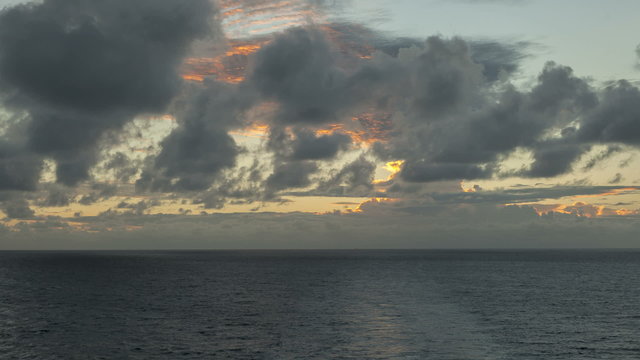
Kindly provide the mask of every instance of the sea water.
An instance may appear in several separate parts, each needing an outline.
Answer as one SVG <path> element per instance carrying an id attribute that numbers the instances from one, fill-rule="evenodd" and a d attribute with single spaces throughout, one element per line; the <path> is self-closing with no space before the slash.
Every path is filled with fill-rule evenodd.
<path id="1" fill-rule="evenodd" d="M 528 251 L 237 251 L 131 252 L 0 252 L 0 359 L 10 359 L 363 359 L 640 359 L 640 252 L 602 250 Z"/>

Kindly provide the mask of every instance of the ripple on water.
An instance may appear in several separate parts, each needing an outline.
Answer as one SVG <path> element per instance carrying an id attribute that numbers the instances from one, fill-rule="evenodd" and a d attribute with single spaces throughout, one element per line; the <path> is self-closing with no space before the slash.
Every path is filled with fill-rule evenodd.
<path id="1" fill-rule="evenodd" d="M 9 358 L 66 359 L 158 358 L 173 359 L 231 358 L 236 359 L 326 358 L 485 359 L 640 359 L 640 287 L 636 281 L 640 268 L 640 252 L 555 251 L 497 252 L 451 251 L 401 251 L 277 252 L 124 252 L 50 253 L 0 252 L 0 353 Z"/>

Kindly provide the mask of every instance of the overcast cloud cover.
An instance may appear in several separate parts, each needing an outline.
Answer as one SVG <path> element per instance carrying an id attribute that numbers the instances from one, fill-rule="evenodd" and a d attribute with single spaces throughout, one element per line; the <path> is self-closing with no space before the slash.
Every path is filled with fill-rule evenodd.
<path id="1" fill-rule="evenodd" d="M 0 231 L 2 248 L 152 248 L 513 247 L 633 247 L 639 224 L 636 203 L 604 206 L 578 200 L 554 213 L 553 201 L 569 197 L 638 192 L 622 174 L 640 145 L 640 90 L 630 79 L 601 84 L 575 73 L 570 66 L 549 61 L 526 87 L 516 83 L 522 61 L 532 55 L 533 42 L 433 36 L 426 39 L 390 36 L 365 25 L 329 16 L 336 10 L 330 2 L 299 0 L 293 10 L 321 19 L 280 28 L 272 19 L 274 30 L 238 39 L 227 36 L 235 19 L 228 11 L 240 8 L 252 16 L 269 16 L 273 4 L 267 1 L 147 0 L 49 0 L 6 7 L 0 14 L 0 207 L 7 218 Z M 310 196 L 378 198 L 336 213 L 258 213 L 265 204 L 307 201 Z M 620 154 L 628 157 L 609 178 L 612 185 L 581 182 L 518 188 L 517 181 L 532 179 L 551 184 L 561 177 L 596 168 Z M 37 210 L 95 204 L 117 199 L 111 209 L 96 216 L 58 216 Z M 137 118 L 157 119 L 168 115 L 172 125 L 153 145 L 135 147 L 159 135 L 135 122 Z M 463 193 L 459 182 L 506 181 L 509 187 Z M 207 212 L 245 203 L 255 211 L 239 214 L 196 214 L 187 204 Z M 387 179 L 375 180 L 377 166 L 389 162 L 398 167 Z M 262 130 L 258 146 L 234 134 Z M 172 203 L 175 215 L 150 215 L 151 210 Z M 550 214 L 541 216 L 540 208 L 529 203 L 546 201 Z M 138 152 L 115 151 L 128 143 Z M 515 156 L 526 157 L 513 165 Z"/>

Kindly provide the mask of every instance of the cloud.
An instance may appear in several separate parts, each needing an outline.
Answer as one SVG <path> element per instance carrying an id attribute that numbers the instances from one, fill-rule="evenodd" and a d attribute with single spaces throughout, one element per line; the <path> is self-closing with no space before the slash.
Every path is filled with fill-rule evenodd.
<path id="1" fill-rule="evenodd" d="M 107 1 L 86 0 L 76 1 L 47 1 L 6 8 L 0 15 L 0 88 L 6 108 L 28 112 L 27 149 L 43 157 L 56 159 L 58 181 L 67 185 L 74 185 L 89 177 L 89 169 L 96 163 L 98 156 L 98 143 L 106 132 L 120 129 L 137 114 L 163 112 L 180 87 L 181 80 L 177 73 L 178 67 L 191 42 L 209 33 L 209 20 L 212 10 L 208 0 L 198 0 L 186 2 L 173 0 Z"/>
<path id="2" fill-rule="evenodd" d="M 211 79 L 187 89 L 176 109 L 177 128 L 161 142 L 159 154 L 148 159 L 137 183 L 140 190 L 169 191 L 203 191 L 220 176 L 221 171 L 234 167 L 241 150 L 227 132 L 244 126 L 244 115 L 254 106 L 266 102 L 277 103 L 275 114 L 264 120 L 271 125 L 269 148 L 275 152 L 274 168 L 312 169 L 307 161 L 330 160 L 350 147 L 349 124 L 344 133 L 316 134 L 314 128 L 334 121 L 344 125 L 349 118 L 360 118 L 363 110 L 387 112 L 389 143 L 376 147 L 376 153 L 383 159 L 404 159 L 406 168 L 401 174 L 407 181 L 428 182 L 466 177 L 472 179 L 492 177 L 499 160 L 518 147 L 531 147 L 537 160 L 529 174 L 545 174 L 545 151 L 535 149 L 539 138 L 551 128 L 569 122 L 562 119 L 561 112 L 580 111 L 593 104 L 595 96 L 585 82 L 573 76 L 569 68 L 549 64 L 541 74 L 538 85 L 527 94 L 508 87 L 496 94 L 491 83 L 516 71 L 530 43 L 466 42 L 461 39 L 428 38 L 425 42 L 386 40 L 386 44 L 398 44 L 396 53 L 375 52 L 375 46 L 383 47 L 380 35 L 361 26 L 333 24 L 331 36 L 320 26 L 297 27 L 277 34 L 252 57 L 246 81 L 240 84 L 225 84 Z M 7 30 L 14 24 L 41 17 L 58 31 L 63 55 L 80 46 L 76 38 L 99 36 L 105 39 L 79 51 L 78 58 L 97 56 L 105 52 L 138 54 L 140 62 L 154 55 L 154 66 L 134 74 L 135 61 L 119 67 L 118 75 L 106 76 L 118 62 L 94 61 L 89 69 L 78 67 L 66 75 L 80 87 L 91 87 L 91 92 L 78 92 L 75 87 L 66 93 L 54 88 L 62 79 L 42 84 L 19 69 L 19 51 L 5 59 L 5 68 L 17 67 L 5 81 L 18 91 L 13 103 L 29 103 L 28 148 L 38 156 L 55 158 L 58 181 L 71 185 L 87 177 L 98 156 L 98 141 L 108 131 L 117 130 L 135 114 L 162 110 L 177 93 L 176 70 L 188 44 L 195 38 L 204 34 L 206 27 L 198 16 L 194 23 L 185 24 L 181 19 L 192 11 L 206 9 L 201 5 L 177 5 L 168 0 L 154 3 L 160 16 L 156 21 L 169 21 L 177 30 L 172 35 L 156 29 L 118 42 L 110 38 L 131 27 L 152 26 L 143 16 L 146 8 L 117 2 L 107 6 L 88 1 L 59 20 L 53 3 L 13 9 L 18 20 L 5 20 Z M 105 164 L 105 169 L 115 171 L 118 179 L 129 180 L 138 174 L 121 153 Z M 102 19 L 99 25 L 82 22 L 68 34 L 55 21 L 72 22 L 85 12 Z M 307 176 L 288 176 L 301 181 L 275 181 L 286 178 L 276 170 L 268 187 L 282 189 L 280 183 L 305 184 Z M 341 46 L 363 39 L 372 41 L 370 48 L 344 53 Z M 113 16 L 114 9 L 132 12 L 132 18 L 125 21 Z M 177 6 L 181 12 L 174 18 L 164 19 L 165 12 Z M 77 58 L 60 58 L 59 66 L 72 67 Z M 36 32 L 23 34 L 25 41 L 50 35 Z M 556 164 L 552 175 L 570 169 L 570 164 Z M 149 48 L 148 42 L 153 39 L 166 43 L 161 49 Z M 551 156 L 554 161 L 572 162 L 577 155 L 562 158 Z M 47 72 L 48 67 L 39 62 L 30 66 Z M 152 91 L 141 93 L 139 86 L 150 87 Z M 139 79 L 135 81 L 123 81 L 120 76 Z M 100 75 L 94 74 L 101 65 L 105 69 Z M 567 150 L 586 147 L 565 145 Z M 49 75 L 55 80 L 63 70 Z M 157 71 L 164 73 L 161 77 L 152 76 Z M 66 136 L 56 136 L 63 128 Z M 91 71 L 91 76 L 84 76 L 83 71 Z M 306 165 L 292 165 L 301 160 Z"/>
<path id="3" fill-rule="evenodd" d="M 410 182 L 427 182 L 447 180 L 466 179 L 480 179 L 489 177 L 491 174 L 490 170 L 471 164 L 440 163 L 436 164 L 432 164 L 425 162 L 412 162 L 403 166 L 401 173 L 403 179 Z"/>
<path id="4" fill-rule="evenodd" d="M 532 205 L 536 210 L 536 211 L 544 216 L 551 216 L 559 214 L 567 214 L 582 218 L 611 217 L 618 217 L 622 216 L 631 217 L 637 217 L 640 213 L 639 209 L 634 210 L 624 209 L 615 209 L 600 205 L 594 205 L 579 201 L 569 205 L 563 204 L 554 204 L 550 205 L 544 204 L 536 204 Z"/>
<path id="5" fill-rule="evenodd" d="M 394 117 L 394 135 L 387 144 L 376 144 L 375 150 L 382 159 L 405 159 L 402 176 L 406 181 L 423 182 L 457 179 L 478 179 L 494 177 L 501 161 L 514 151 L 526 149 L 533 154 L 533 164 L 516 175 L 531 177 L 554 177 L 571 171 L 573 164 L 595 144 L 604 144 L 615 148 L 620 144 L 637 145 L 636 137 L 640 135 L 638 109 L 640 91 L 623 80 L 599 93 L 586 80 L 576 77 L 569 67 L 548 63 L 538 77 L 538 83 L 528 92 L 519 91 L 508 85 L 497 90 L 474 64 L 468 49 L 461 40 L 447 40 L 431 38 L 424 47 L 413 48 L 418 52 L 392 59 L 400 67 L 414 74 L 411 78 L 419 79 L 422 83 L 405 95 L 404 107 L 397 108 Z M 438 59 L 447 65 L 432 63 L 427 59 Z M 420 73 L 422 65 L 432 73 Z M 407 66 L 416 61 L 418 65 L 413 67 Z"/>
<path id="6" fill-rule="evenodd" d="M 503 189 L 492 191 L 470 192 L 445 192 L 428 194 L 432 199 L 441 203 L 459 204 L 468 203 L 508 204 L 509 203 L 528 203 L 551 199 L 558 199 L 568 197 L 596 197 L 614 195 L 619 193 L 639 191 L 637 188 L 630 188 L 618 186 L 555 186 L 551 187 L 531 187 Z"/>
<path id="7" fill-rule="evenodd" d="M 3 210 L 8 218 L 13 219 L 29 219 L 34 218 L 35 212 L 30 208 L 29 204 L 25 199 L 21 198 L 15 198 L 2 202 Z"/>
<path id="8" fill-rule="evenodd" d="M 0 136 L 0 190 L 25 190 L 32 191 L 36 189 L 38 184 L 43 166 L 43 162 L 41 158 L 27 150 L 22 146 Z"/>
<path id="9" fill-rule="evenodd" d="M 205 209 L 221 209 L 228 203 L 237 205 L 244 204 L 251 204 L 265 198 L 264 189 L 263 176 L 265 172 L 264 167 L 260 162 L 254 159 L 253 163 L 249 166 L 243 166 L 228 170 L 225 174 L 216 180 L 209 189 L 203 192 L 199 193 L 194 197 L 193 204 L 202 204 Z"/>
<path id="10" fill-rule="evenodd" d="M 125 201 L 121 201 L 117 206 L 118 209 L 129 209 L 128 213 L 138 215 L 143 215 L 146 211 L 155 206 L 161 205 L 161 202 L 157 200 L 141 200 L 136 203 L 129 203 Z"/>
<path id="11" fill-rule="evenodd" d="M 520 67 L 520 63 L 528 57 L 532 48 L 540 46 L 531 42 L 524 41 L 512 42 L 502 42 L 486 40 L 469 40 L 468 42 L 472 59 L 477 63 L 483 65 L 483 73 L 487 80 L 492 81 L 496 81 L 509 76 L 517 72 Z"/>
<path id="12" fill-rule="evenodd" d="M 66 187 L 55 184 L 52 184 L 47 187 L 47 193 L 46 197 L 37 203 L 39 206 L 52 207 L 60 207 L 67 206 L 71 203 L 72 199 L 72 192 Z"/>
<path id="13" fill-rule="evenodd" d="M 292 158 L 298 160 L 309 160 L 332 159 L 342 150 L 347 150 L 349 145 L 351 144 L 351 138 L 347 135 L 341 134 L 339 133 L 327 135 L 316 136 L 309 131 L 297 131 L 295 140 L 292 145 L 293 149 Z"/>
<path id="14" fill-rule="evenodd" d="M 351 162 L 346 163 L 342 168 L 332 169 L 326 176 L 322 176 L 314 182 L 318 183 L 315 188 L 304 191 L 289 191 L 283 194 L 290 196 L 320 196 L 343 197 L 368 197 L 377 195 L 374 189 L 374 176 L 376 168 L 376 164 L 362 155 Z M 333 204 L 343 205 L 354 204 L 350 202 L 338 202 Z"/>
<path id="15" fill-rule="evenodd" d="M 319 124 L 337 120 L 340 111 L 347 107 L 357 98 L 357 94 L 350 92 L 347 86 L 346 75 L 337 65 L 335 53 L 320 30 L 313 27 L 301 27 L 291 29 L 277 35 L 271 42 L 257 53 L 248 80 L 266 100 L 277 101 L 280 109 L 274 120 L 284 124 Z"/>
<path id="16" fill-rule="evenodd" d="M 621 173 L 616 173 L 612 179 L 610 181 L 609 179 L 609 184 L 619 184 L 624 178 Z"/>
<path id="17" fill-rule="evenodd" d="M 106 159 L 102 169 L 107 172 L 112 172 L 116 180 L 122 182 L 128 182 L 132 179 L 138 174 L 140 166 L 139 162 L 133 160 L 127 155 L 122 152 L 117 152 Z"/>
<path id="18" fill-rule="evenodd" d="M 270 175 L 266 181 L 267 190 L 267 194 L 271 194 L 275 191 L 292 188 L 300 188 L 308 186 L 311 184 L 310 176 L 318 170 L 317 166 L 314 162 L 308 161 L 295 161 L 293 162 L 287 162 L 276 165 L 273 174 Z"/>
<path id="19" fill-rule="evenodd" d="M 612 146 L 607 146 L 607 148 L 594 156 L 590 159 L 588 161 L 584 166 L 583 170 L 588 170 L 593 168 L 599 163 L 624 150 L 621 146 L 611 145 Z"/>
<path id="20" fill-rule="evenodd" d="M 318 195 L 333 196 L 368 196 L 372 194 L 374 176 L 376 165 L 372 162 L 368 160 L 363 156 L 345 165 L 340 170 L 333 173 L 328 179 L 321 181 L 313 192 Z"/>
<path id="21" fill-rule="evenodd" d="M 496 94 L 482 78 L 482 69 L 477 67 L 471 59 L 468 50 L 460 40 L 449 41 L 433 38 L 425 50 L 416 57 L 421 60 L 425 58 L 442 59 L 450 69 L 440 73 L 451 73 L 446 76 L 434 74 L 433 78 L 426 76 L 418 77 L 424 82 L 431 85 L 421 85 L 422 90 L 416 90 L 407 95 L 410 102 L 419 102 L 424 110 L 402 114 L 394 126 L 398 134 L 389 143 L 378 146 L 376 150 L 384 158 L 400 158 L 406 160 L 402 176 L 413 181 L 434 181 L 458 178 L 474 179 L 490 177 L 500 159 L 518 148 L 529 148 L 536 151 L 546 131 L 569 124 L 572 119 L 571 114 L 593 106 L 595 96 L 584 82 L 572 75 L 571 69 L 548 63 L 538 79 L 538 83 L 529 93 L 522 93 L 509 86 Z M 563 164 L 557 170 L 567 170 L 569 165 Z M 438 68 L 429 63 L 428 68 Z M 538 159 L 544 160 L 541 154 Z"/>
<path id="22" fill-rule="evenodd" d="M 91 192 L 80 197 L 77 203 L 84 205 L 90 205 L 100 201 L 108 199 L 116 195 L 118 191 L 118 186 L 113 184 L 97 183 L 91 184 Z"/>
<path id="23" fill-rule="evenodd" d="M 23 120 L 0 136 L 0 190 L 37 190 L 44 162 L 53 159 L 58 182 L 71 188 L 95 174 L 106 175 L 118 182 L 135 182 L 138 195 L 147 196 L 149 192 L 170 192 L 206 209 L 220 209 L 227 205 L 280 200 L 284 194 L 331 196 L 377 196 L 385 190 L 389 198 L 424 197 L 436 202 L 467 204 L 534 201 L 558 195 L 552 190 L 504 191 L 457 194 L 460 180 L 499 179 L 516 176 L 553 178 L 568 173 L 592 149 L 607 148 L 586 160 L 588 169 L 617 152 L 640 146 L 640 90 L 623 80 L 601 89 L 569 68 L 549 61 L 529 87 L 511 85 L 522 63 L 537 45 L 529 42 L 433 37 L 396 39 L 363 25 L 345 22 L 309 24 L 296 16 L 295 25 L 278 32 L 262 31 L 259 36 L 224 40 L 215 22 L 215 11 L 207 1 L 149 0 L 134 1 L 48 0 L 41 3 L 11 7 L 0 14 L 0 90 L 4 106 Z M 129 154 L 116 147 L 116 141 L 124 126 L 137 116 L 167 112 L 175 121 L 167 136 L 145 152 L 146 157 Z M 331 4 L 301 1 L 274 4 L 262 0 L 227 3 L 217 19 L 231 23 L 241 8 L 260 16 L 279 11 L 316 15 Z M 124 191 L 79 187 L 79 204 L 92 204 Z M 39 203 L 65 207 L 72 195 L 63 187 L 51 189 Z M 385 182 L 373 182 L 377 162 L 404 164 Z M 504 162 L 516 153 L 532 158 L 518 169 L 505 171 Z M 251 19 L 236 24 L 258 31 L 262 23 L 282 29 L 272 19 Z M 235 142 L 245 129 L 260 129 L 260 140 Z M 405 212 L 425 213 L 438 207 L 416 201 Z M 190 66 L 200 70 L 185 85 L 179 75 Z M 121 209 L 144 214 L 143 204 L 126 204 Z M 190 53 L 192 43 L 209 35 L 206 40 Z M 277 22 L 292 14 L 279 14 Z M 448 191 L 430 191 L 442 187 Z"/>
<path id="24" fill-rule="evenodd" d="M 428 214 L 413 214 L 409 212 L 336 214 L 317 215 L 300 213 L 276 214 L 268 213 L 246 214 L 218 214 L 195 216 L 171 215 L 122 215 L 106 214 L 102 216 L 73 218 L 74 226 L 66 225 L 66 219 L 50 219 L 43 223 L 24 223 L 0 237 L 0 247 L 7 249 L 292 249 L 336 249 L 429 248 L 433 249 L 472 248 L 627 248 L 635 246 L 635 235 L 640 230 L 637 218 L 584 218 L 569 214 L 538 215 L 531 207 L 500 207 L 478 206 Z M 303 232 L 305 236 L 291 236 L 292 229 Z M 77 228 L 93 231 L 88 233 Z M 59 230 L 49 230 L 52 226 Z M 108 227 L 113 231 L 103 231 Z"/>
<path id="25" fill-rule="evenodd" d="M 601 100 L 598 106 L 591 112 L 586 115 L 578 134 L 579 140 L 590 142 L 613 143 L 625 144 L 637 146 L 640 145 L 640 90 L 626 81 L 622 80 L 612 85 L 607 87 L 603 92 Z"/>
<path id="26" fill-rule="evenodd" d="M 161 152 L 151 160 L 151 165 L 144 170 L 136 185 L 140 190 L 169 191 L 173 190 L 196 191 L 207 189 L 222 170 L 233 167 L 236 163 L 236 157 L 242 151 L 229 134 L 229 130 L 241 126 L 242 113 L 248 110 L 254 102 L 251 91 L 243 92 L 244 88 L 211 80 L 201 85 L 196 85 L 190 89 L 184 105 L 177 113 L 178 126 L 160 143 Z"/>
<path id="27" fill-rule="evenodd" d="M 178 179 L 171 187 L 184 190 L 199 190 L 206 189 L 211 183 L 211 177 L 218 173 L 221 169 L 235 165 L 235 160 L 238 150 L 233 139 L 226 133 L 222 131 L 210 130 L 199 124 L 192 124 L 175 131 L 162 142 L 162 151 L 155 160 L 155 167 L 163 170 L 163 175 L 170 179 Z M 138 184 L 143 183 L 138 180 Z"/>
<path id="28" fill-rule="evenodd" d="M 534 161 L 529 170 L 525 171 L 522 175 L 530 177 L 553 177 L 567 173 L 571 170 L 571 165 L 583 154 L 589 150 L 589 147 L 572 144 L 548 142 L 534 150 Z"/>

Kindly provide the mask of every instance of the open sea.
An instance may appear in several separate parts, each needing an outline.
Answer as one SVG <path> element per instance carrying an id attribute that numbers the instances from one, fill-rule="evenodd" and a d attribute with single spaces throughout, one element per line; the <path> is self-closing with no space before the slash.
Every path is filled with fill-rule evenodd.
<path id="1" fill-rule="evenodd" d="M 404 359 L 640 359 L 640 251 L 569 250 L 557 251 L 380 251 L 246 251 L 118 252 L 0 252 L 0 359 Z"/>

